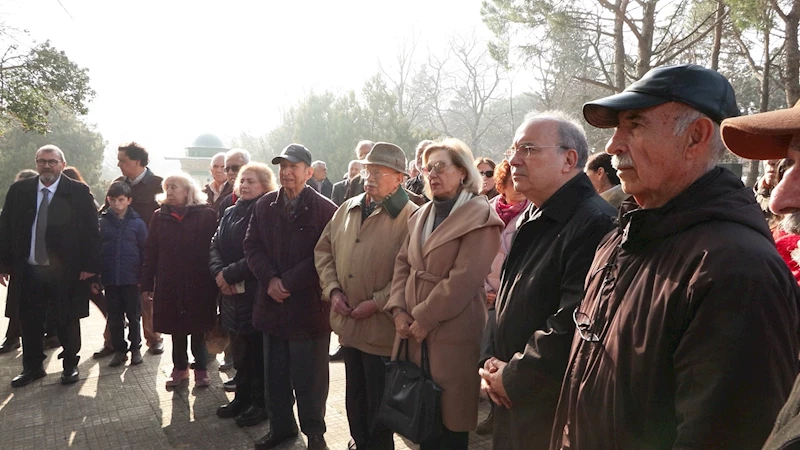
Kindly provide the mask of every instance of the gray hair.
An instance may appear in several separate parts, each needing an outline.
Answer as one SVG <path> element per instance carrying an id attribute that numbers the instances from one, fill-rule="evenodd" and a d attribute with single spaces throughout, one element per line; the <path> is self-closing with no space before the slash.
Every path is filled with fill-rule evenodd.
<path id="1" fill-rule="evenodd" d="M 250 153 L 246 149 L 238 148 L 234 148 L 229 150 L 229 151 L 225 153 L 225 159 L 226 161 L 231 158 L 238 155 L 243 158 L 245 165 L 251 161 L 251 157 Z"/>
<path id="2" fill-rule="evenodd" d="M 481 190 L 482 184 L 481 176 L 473 163 L 474 159 L 473 153 L 466 143 L 456 138 L 447 138 L 441 141 L 432 143 L 424 149 L 422 156 L 423 160 L 423 164 L 427 161 L 431 154 L 437 151 L 442 150 L 446 151 L 455 166 L 463 170 L 465 174 L 465 178 L 462 182 L 462 189 L 475 195 L 479 195 Z M 433 198 L 428 178 L 426 176 L 425 191 L 428 198 Z"/>
<path id="3" fill-rule="evenodd" d="M 588 143 L 584 129 L 580 122 L 570 115 L 564 112 L 557 110 L 550 110 L 541 112 L 531 112 L 526 115 L 522 124 L 518 129 L 525 129 L 535 121 L 544 120 L 549 120 L 557 123 L 557 132 L 561 147 L 560 152 L 562 153 L 569 149 L 573 149 L 577 152 L 578 158 L 575 168 L 582 170 L 586 164 L 589 156 Z"/>
<path id="4" fill-rule="evenodd" d="M 199 184 L 188 174 L 184 172 L 174 172 L 163 178 L 162 185 L 163 192 L 156 196 L 156 200 L 158 203 L 163 205 L 166 201 L 167 194 L 166 189 L 167 182 L 170 180 L 177 180 L 187 191 L 187 206 L 207 204 L 207 196 L 200 188 Z"/>
<path id="5" fill-rule="evenodd" d="M 317 161 L 312 162 L 311 167 L 315 169 L 319 167 L 323 167 L 323 168 L 327 169 L 327 165 L 324 161 L 320 160 L 315 160 Z"/>
<path id="6" fill-rule="evenodd" d="M 218 158 L 222 158 L 223 160 L 223 165 L 226 155 L 226 153 L 224 152 L 221 152 L 217 153 L 211 157 L 210 166 L 210 168 L 214 169 L 213 168 L 213 164 L 214 160 Z"/>
<path id="7" fill-rule="evenodd" d="M 369 140 L 360 140 L 356 145 L 354 150 L 358 158 L 359 157 L 360 157 L 359 153 L 359 149 L 364 146 L 368 145 L 371 147 L 370 148 L 374 146 L 376 142 Z"/>
<path id="8" fill-rule="evenodd" d="M 351 167 L 356 166 L 360 167 L 363 165 L 357 160 L 351 160 L 348 165 L 348 171 Z"/>
<path id="9" fill-rule="evenodd" d="M 712 167 L 722 160 L 727 151 L 727 148 L 722 139 L 720 129 L 720 124 L 716 122 L 705 114 L 695 109 L 688 105 L 682 104 L 684 107 L 681 112 L 677 115 L 675 119 L 673 132 L 675 136 L 681 136 L 687 131 L 688 127 L 698 119 L 705 118 L 711 121 L 713 125 L 712 136 L 710 146 L 713 152 L 713 156 L 709 163 L 709 167 Z"/>
<path id="10" fill-rule="evenodd" d="M 58 154 L 62 162 L 66 163 L 66 159 L 64 154 L 62 150 L 57 146 L 52 144 L 48 144 L 41 147 L 37 150 L 35 155 L 37 155 L 41 152 L 53 152 Z"/>

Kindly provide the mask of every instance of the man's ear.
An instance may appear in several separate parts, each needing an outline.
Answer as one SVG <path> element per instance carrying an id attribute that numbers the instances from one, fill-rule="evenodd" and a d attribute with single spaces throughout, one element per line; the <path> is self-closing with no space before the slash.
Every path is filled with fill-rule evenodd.
<path id="1" fill-rule="evenodd" d="M 578 159 L 578 155 L 576 149 L 567 149 L 565 152 L 565 158 L 564 162 L 563 171 L 565 173 L 575 169 Z"/>
<path id="2" fill-rule="evenodd" d="M 711 119 L 705 117 L 701 117 L 688 126 L 687 137 L 686 158 L 693 159 L 700 157 L 705 157 L 704 153 L 708 150 L 709 146 L 713 140 L 715 129 L 714 124 Z"/>

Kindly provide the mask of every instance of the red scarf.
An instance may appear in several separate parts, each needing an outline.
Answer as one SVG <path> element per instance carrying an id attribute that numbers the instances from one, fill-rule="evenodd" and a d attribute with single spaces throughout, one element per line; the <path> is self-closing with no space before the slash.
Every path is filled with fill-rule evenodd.
<path id="1" fill-rule="evenodd" d="M 496 212 L 504 223 L 506 225 L 521 212 L 524 208 L 528 206 L 529 202 L 527 199 L 514 205 L 507 204 L 504 196 L 501 195 L 496 197 L 495 208 Z"/>

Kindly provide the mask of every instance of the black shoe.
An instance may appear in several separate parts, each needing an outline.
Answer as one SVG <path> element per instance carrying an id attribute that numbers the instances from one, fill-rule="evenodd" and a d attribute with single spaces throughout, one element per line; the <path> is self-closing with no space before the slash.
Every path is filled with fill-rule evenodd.
<path id="1" fill-rule="evenodd" d="M 52 349 L 61 347 L 60 341 L 58 337 L 59 336 L 49 336 L 44 339 L 43 345 L 43 349 Z"/>
<path id="2" fill-rule="evenodd" d="M 115 353 L 113 357 L 109 363 L 109 367 L 117 367 L 123 364 L 127 361 L 127 353 L 125 352 L 115 352 Z"/>
<path id="3" fill-rule="evenodd" d="M 22 387 L 27 385 L 33 382 L 46 376 L 46 372 L 41 368 L 35 370 L 25 370 L 19 375 L 12 379 L 11 384 L 12 387 Z"/>
<path id="4" fill-rule="evenodd" d="M 329 450 L 326 442 L 323 435 L 321 434 L 319 435 L 312 435 L 308 436 L 308 443 L 307 448 L 310 450 Z"/>
<path id="5" fill-rule="evenodd" d="M 228 380 L 223 383 L 223 387 L 226 392 L 235 392 L 236 390 L 236 379 L 235 377 Z"/>
<path id="6" fill-rule="evenodd" d="M 357 450 L 357 445 L 354 439 L 351 438 L 348 443 L 348 450 Z"/>
<path id="7" fill-rule="evenodd" d="M 11 339 L 5 338 L 0 346 L 0 354 L 5 354 L 17 349 L 21 346 L 19 338 Z"/>
<path id="8" fill-rule="evenodd" d="M 329 354 L 329 360 L 332 361 L 340 361 L 344 359 L 344 355 L 343 348 L 340 344 L 335 351 L 334 352 L 334 353 Z"/>
<path id="9" fill-rule="evenodd" d="M 255 450 L 265 450 L 273 448 L 288 440 L 297 438 L 299 429 L 295 428 L 294 429 L 283 433 L 276 433 L 271 430 L 268 434 L 255 443 Z"/>
<path id="10" fill-rule="evenodd" d="M 149 346 L 147 352 L 156 355 L 162 354 L 164 351 L 164 346 L 163 342 L 157 342 L 152 344 L 148 344 Z"/>
<path id="11" fill-rule="evenodd" d="M 493 409 L 492 409 L 486 419 L 478 425 L 476 430 L 476 434 L 481 435 L 488 435 L 493 433 Z"/>
<path id="12" fill-rule="evenodd" d="M 103 346 L 101 349 L 93 353 L 92 357 L 94 358 L 92 359 L 100 359 L 111 355 L 115 353 L 114 349 L 109 347 Z"/>
<path id="13" fill-rule="evenodd" d="M 131 350 L 131 365 L 138 365 L 143 363 L 143 359 L 141 353 L 139 349 L 133 349 L 135 350 Z"/>
<path id="14" fill-rule="evenodd" d="M 234 400 L 229 403 L 225 405 L 220 406 L 216 411 L 217 416 L 221 418 L 232 418 L 236 417 L 244 412 L 248 409 L 249 405 L 243 402 L 238 401 L 235 397 Z"/>
<path id="15" fill-rule="evenodd" d="M 236 417 L 235 421 L 238 427 L 246 427 L 255 426 L 265 421 L 268 417 L 266 410 L 263 408 L 253 405 L 245 411 Z"/>
<path id="16" fill-rule="evenodd" d="M 74 367 L 70 369 L 64 369 L 64 370 L 61 376 L 61 384 L 71 384 L 76 383 L 79 379 L 79 371 L 77 367 Z"/>

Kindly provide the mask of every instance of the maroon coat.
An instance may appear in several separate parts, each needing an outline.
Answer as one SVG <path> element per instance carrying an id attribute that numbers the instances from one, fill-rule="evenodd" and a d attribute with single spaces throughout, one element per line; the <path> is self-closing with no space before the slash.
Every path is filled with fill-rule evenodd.
<path id="1" fill-rule="evenodd" d="M 216 230 L 217 218 L 215 211 L 206 205 L 189 206 L 181 221 L 174 215 L 169 205 L 165 205 L 156 210 L 150 223 L 140 286 L 141 292 L 154 291 L 153 318 L 155 331 L 170 334 L 188 334 L 205 332 L 212 328 L 216 314 L 217 286 L 209 271 L 209 255 L 210 241 Z"/>
<path id="2" fill-rule="evenodd" d="M 264 195 L 257 203 L 244 242 L 245 255 L 249 266 L 259 281 L 253 314 L 253 325 L 265 333 L 284 339 L 318 338 L 331 332 L 329 321 L 330 303 L 321 300 L 321 288 L 314 262 L 314 248 L 322 232 L 336 210 L 336 205 L 311 188 L 304 188 L 300 193 L 296 212 L 292 218 L 286 212 L 282 189 Z M 281 303 L 274 300 L 267 294 L 269 282 L 274 277 L 279 277 L 291 295 Z"/>

